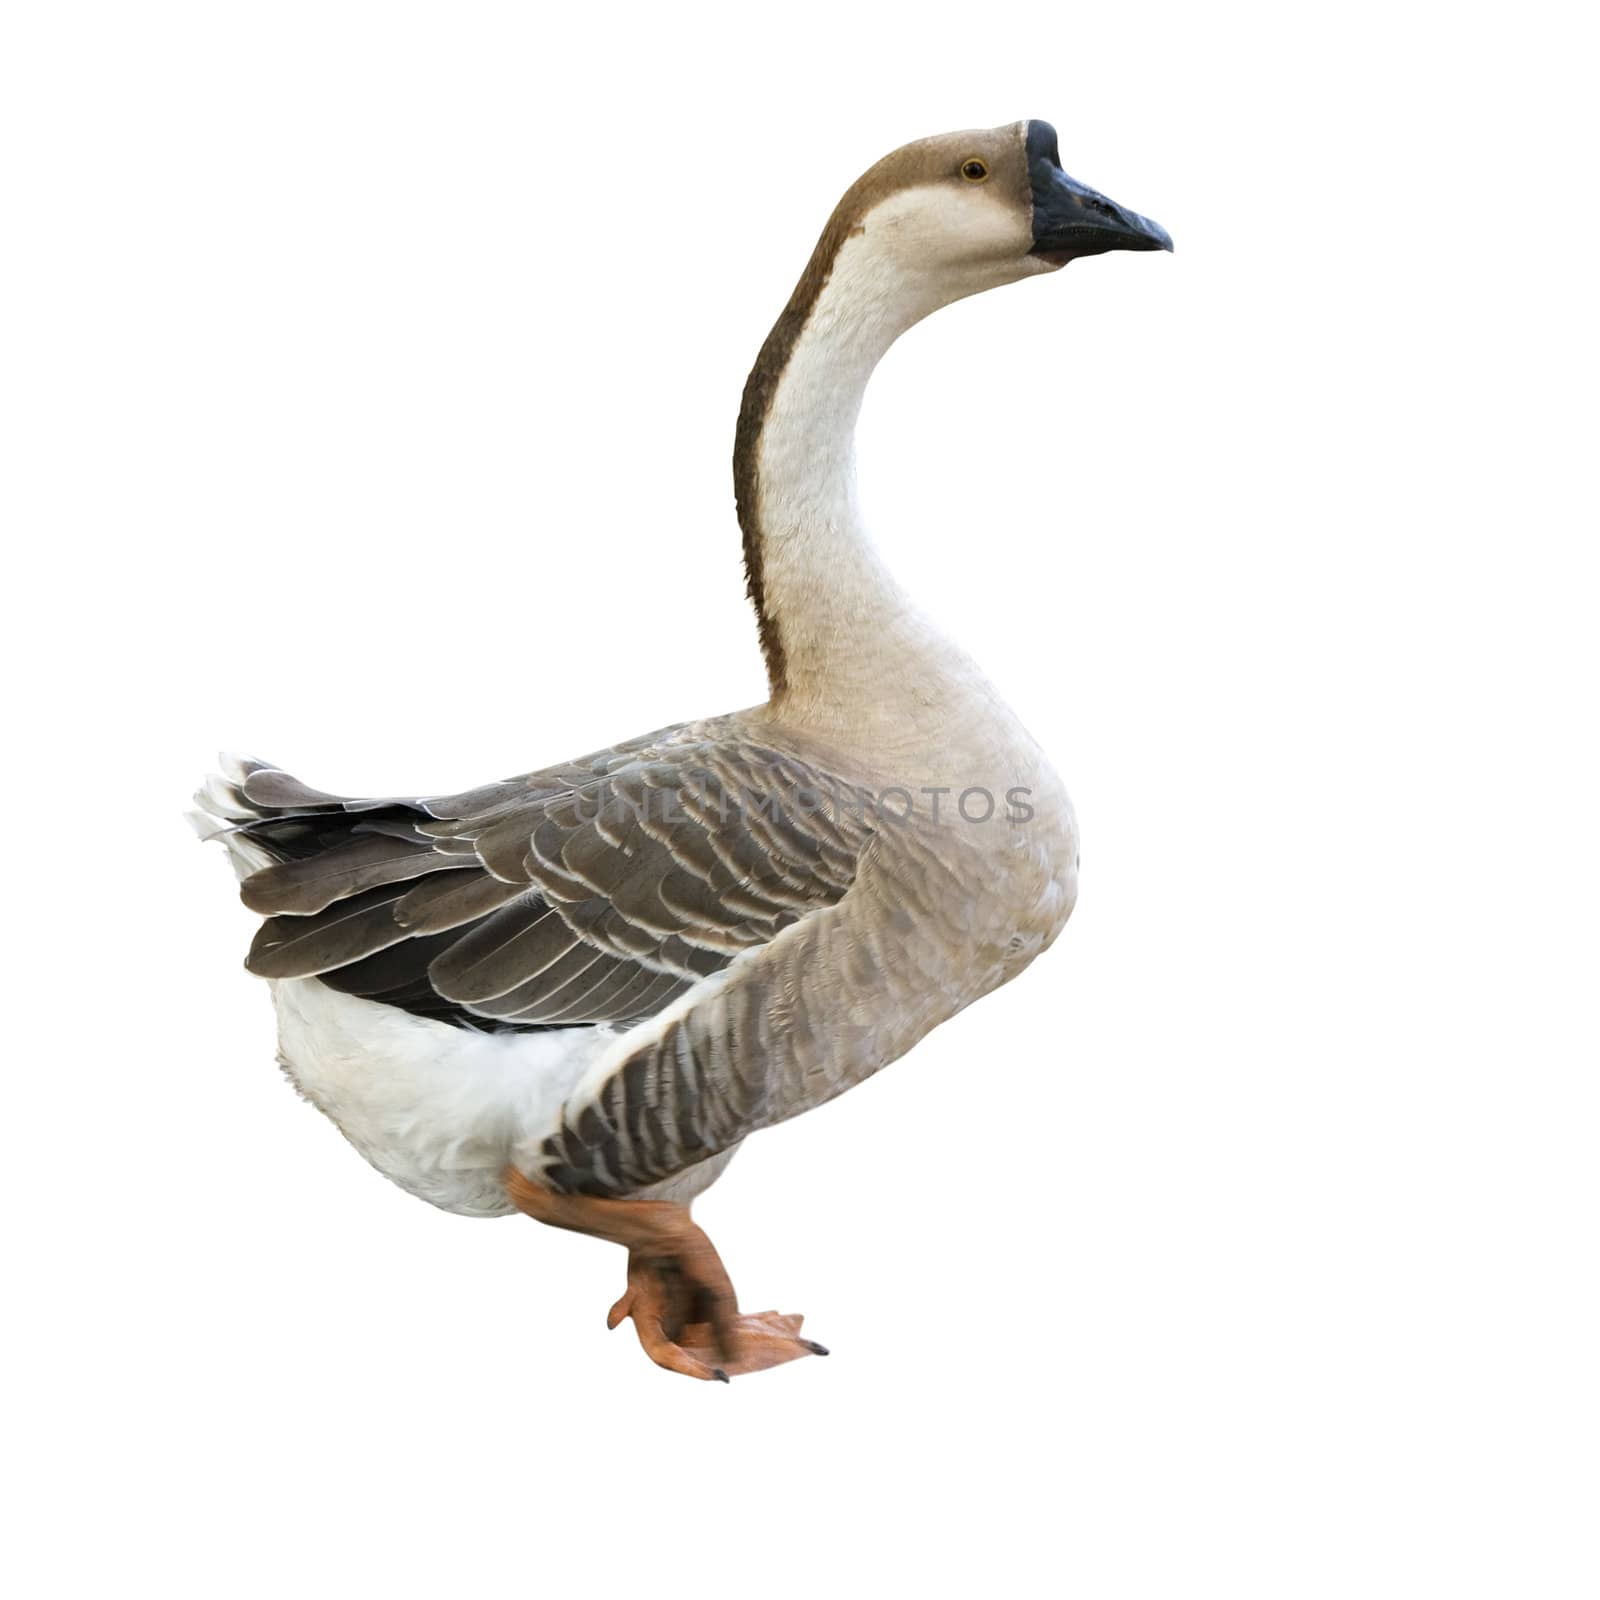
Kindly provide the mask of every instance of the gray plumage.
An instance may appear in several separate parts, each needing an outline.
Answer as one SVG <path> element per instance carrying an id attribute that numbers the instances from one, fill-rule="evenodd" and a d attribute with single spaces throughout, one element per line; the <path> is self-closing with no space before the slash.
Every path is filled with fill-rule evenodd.
<path id="1" fill-rule="evenodd" d="M 379 800 L 339 798 L 259 762 L 243 763 L 228 784 L 214 782 L 201 801 L 278 859 L 245 877 L 240 890 L 245 906 L 266 916 L 246 961 L 250 971 L 267 978 L 322 977 L 344 988 L 339 975 L 381 952 L 414 942 L 420 959 L 385 969 L 410 984 L 422 982 L 437 1005 L 417 1007 L 522 1027 L 630 1022 L 652 1015 L 741 952 L 766 942 L 809 910 L 833 903 L 848 890 L 870 829 L 864 795 L 793 754 L 738 737 L 722 724 L 685 724 L 555 767 L 451 796 Z M 843 824 L 818 803 L 838 796 L 847 811 Z"/>

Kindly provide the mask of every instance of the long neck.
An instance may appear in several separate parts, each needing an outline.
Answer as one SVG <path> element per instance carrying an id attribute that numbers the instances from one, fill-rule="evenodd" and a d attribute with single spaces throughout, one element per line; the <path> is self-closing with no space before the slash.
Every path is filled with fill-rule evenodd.
<path id="1" fill-rule="evenodd" d="M 855 482 L 854 432 L 867 383 L 879 360 L 898 335 L 933 308 L 889 290 L 860 241 L 847 236 L 824 261 L 826 240 L 765 345 L 746 387 L 735 452 L 735 478 L 751 597 L 757 610 L 775 710 L 816 724 L 859 728 L 868 712 L 892 699 L 926 700 L 941 675 L 965 662 L 913 610 L 880 560 L 861 524 Z"/>

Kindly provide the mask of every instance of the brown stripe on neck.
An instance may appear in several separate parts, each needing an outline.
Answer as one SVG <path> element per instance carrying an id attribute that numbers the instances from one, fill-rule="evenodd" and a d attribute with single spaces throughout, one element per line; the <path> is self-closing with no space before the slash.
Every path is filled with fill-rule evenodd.
<path id="1" fill-rule="evenodd" d="M 776 699 L 787 689 L 787 660 L 779 624 L 767 603 L 764 572 L 764 535 L 760 521 L 758 461 L 762 434 L 784 371 L 833 268 L 834 260 L 850 228 L 838 226 L 839 212 L 834 213 L 794 291 L 764 343 L 744 387 L 735 438 L 733 465 L 737 517 L 742 531 L 747 594 L 755 610 L 771 696 Z"/>
<path id="2" fill-rule="evenodd" d="M 853 184 L 833 212 L 792 295 L 761 348 L 745 385 L 736 431 L 733 465 L 737 515 L 742 530 L 747 592 L 757 614 L 760 641 L 773 699 L 782 695 L 788 687 L 786 655 L 779 621 L 767 603 L 764 574 L 764 532 L 760 523 L 758 463 L 761 439 L 778 387 L 813 310 L 830 277 L 839 251 L 848 238 L 863 231 L 863 218 L 869 209 L 895 190 L 925 178 L 931 165 L 925 144 L 898 150 L 882 160 Z"/>

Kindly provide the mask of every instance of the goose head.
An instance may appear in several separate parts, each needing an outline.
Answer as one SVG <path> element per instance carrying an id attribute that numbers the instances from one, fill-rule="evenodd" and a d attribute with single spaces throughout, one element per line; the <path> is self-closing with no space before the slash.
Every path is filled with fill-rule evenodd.
<path id="1" fill-rule="evenodd" d="M 869 169 L 844 195 L 819 243 L 812 270 L 823 275 L 847 254 L 880 296 L 916 316 L 988 288 L 1057 270 L 1077 258 L 1117 251 L 1172 250 L 1172 240 L 1163 228 L 1075 179 L 1061 169 L 1055 129 L 1046 121 L 1028 119 L 988 130 L 969 130 L 920 140 L 896 150 Z"/>

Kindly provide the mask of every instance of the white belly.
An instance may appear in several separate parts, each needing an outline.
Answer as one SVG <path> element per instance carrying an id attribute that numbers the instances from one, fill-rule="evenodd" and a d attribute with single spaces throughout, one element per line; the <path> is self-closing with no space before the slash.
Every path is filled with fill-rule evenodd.
<path id="1" fill-rule="evenodd" d="M 334 991 L 312 978 L 273 982 L 281 1063 L 299 1088 L 376 1168 L 407 1191 L 445 1210 L 478 1217 L 511 1212 L 501 1181 L 508 1163 L 535 1174 L 537 1146 L 556 1125 L 561 1106 L 582 1074 L 619 1034 L 613 1026 L 579 1027 L 538 1032 L 477 1033 Z"/>

